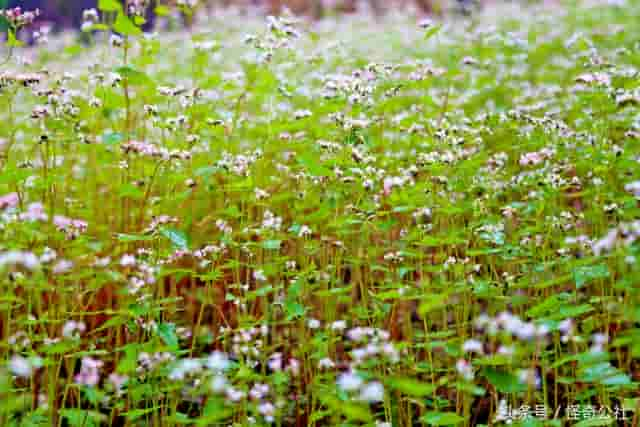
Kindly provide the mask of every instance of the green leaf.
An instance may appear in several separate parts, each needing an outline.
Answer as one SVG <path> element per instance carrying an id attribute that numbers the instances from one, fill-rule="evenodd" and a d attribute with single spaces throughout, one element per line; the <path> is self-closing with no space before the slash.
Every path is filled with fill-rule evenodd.
<path id="1" fill-rule="evenodd" d="M 408 378 L 402 378 L 393 378 L 387 381 L 387 385 L 391 388 L 401 392 L 402 393 L 415 397 L 422 397 L 432 395 L 436 387 L 434 384 L 427 383 L 419 381 L 414 379 Z"/>
<path id="2" fill-rule="evenodd" d="M 265 249 L 275 250 L 279 249 L 281 244 L 281 240 L 267 240 L 262 242 L 261 246 Z"/>
<path id="3" fill-rule="evenodd" d="M 199 425 L 207 426 L 214 422 L 218 422 L 232 416 L 233 412 L 227 407 L 225 407 L 224 402 L 216 398 L 209 398 L 204 409 L 202 419 L 200 420 Z"/>
<path id="4" fill-rule="evenodd" d="M 308 152 L 298 157 L 299 161 L 308 173 L 315 176 L 332 176 L 333 172 L 328 168 L 322 165 L 319 160 L 319 156 L 312 152 Z"/>
<path id="5" fill-rule="evenodd" d="M 120 12 L 117 17 L 113 25 L 113 30 L 123 35 L 128 36 L 137 36 L 142 34 L 142 30 L 131 21 L 124 13 Z"/>
<path id="6" fill-rule="evenodd" d="M 162 227 L 160 231 L 162 235 L 170 240 L 174 246 L 174 247 L 185 250 L 189 248 L 189 238 L 184 232 L 171 228 Z"/>
<path id="7" fill-rule="evenodd" d="M 128 197 L 134 199 L 141 200 L 144 196 L 144 192 L 139 188 L 134 185 L 129 183 L 124 183 L 126 184 L 121 185 L 119 191 L 119 196 L 125 198 L 123 197 Z"/>
<path id="8" fill-rule="evenodd" d="M 177 336 L 175 332 L 175 325 L 171 323 L 160 323 L 157 330 L 158 335 L 166 345 L 172 348 L 177 348 L 179 344 Z"/>
<path id="9" fill-rule="evenodd" d="M 24 45 L 24 43 L 16 38 L 16 36 L 14 30 L 10 29 L 9 29 L 7 33 L 8 35 L 8 39 L 6 43 L 7 47 L 20 47 Z"/>
<path id="10" fill-rule="evenodd" d="M 61 417 L 67 420 L 69 425 L 73 427 L 95 427 L 99 426 L 101 422 L 106 422 L 106 415 L 99 413 L 101 412 L 79 409 L 61 409 L 59 412 Z"/>
<path id="11" fill-rule="evenodd" d="M 170 15 L 171 11 L 170 8 L 165 5 L 157 5 L 154 11 L 157 16 L 166 16 Z"/>
<path id="12" fill-rule="evenodd" d="M 434 25 L 429 28 L 425 31 L 424 39 L 427 40 L 429 39 L 438 33 L 442 27 L 442 25 L 438 24 L 439 25 Z"/>
<path id="13" fill-rule="evenodd" d="M 91 26 L 87 31 L 107 31 L 109 30 L 109 26 L 105 24 L 97 23 L 92 25 Z"/>
<path id="14" fill-rule="evenodd" d="M 555 310 L 562 305 L 563 301 L 567 300 L 568 295 L 564 293 L 555 295 L 551 295 L 542 302 L 530 308 L 526 313 L 527 317 L 539 318 L 546 314 Z"/>
<path id="15" fill-rule="evenodd" d="M 142 417 L 145 415 L 150 413 L 156 410 L 156 408 L 152 407 L 150 408 L 136 409 L 128 411 L 123 414 L 128 420 L 132 421 Z"/>
<path id="16" fill-rule="evenodd" d="M 572 427 L 591 427 L 611 425 L 613 422 L 613 417 L 602 418 L 598 417 L 594 417 L 592 418 L 588 418 L 577 423 Z"/>
<path id="17" fill-rule="evenodd" d="M 154 237 L 149 235 L 139 235 L 120 233 L 116 234 L 118 241 L 125 242 L 150 241 L 154 240 Z"/>
<path id="18" fill-rule="evenodd" d="M 137 353 L 134 347 L 128 345 L 125 349 L 125 355 L 119 362 L 116 368 L 116 371 L 121 374 L 128 374 L 133 372 L 137 367 Z"/>
<path id="19" fill-rule="evenodd" d="M 527 386 L 519 381 L 517 377 L 510 373 L 497 370 L 493 368 L 485 368 L 483 372 L 488 381 L 499 391 L 505 393 L 512 393 L 526 390 Z"/>
<path id="20" fill-rule="evenodd" d="M 104 12 L 114 12 L 121 11 L 122 7 L 120 3 L 116 0 L 99 0 L 98 3 L 98 9 Z"/>
<path id="21" fill-rule="evenodd" d="M 294 301 L 287 301 L 285 304 L 285 308 L 287 316 L 286 318 L 288 322 L 289 321 L 298 318 L 303 317 L 307 309 L 303 305 L 298 302 Z"/>
<path id="22" fill-rule="evenodd" d="M 350 420 L 367 421 L 371 420 L 372 416 L 368 408 L 362 405 L 347 403 L 342 404 L 344 405 L 340 405 L 340 410 L 341 408 L 343 414 Z"/>
<path id="23" fill-rule="evenodd" d="M 606 278 L 610 275 L 608 267 L 605 263 L 592 266 L 585 266 L 577 267 L 573 269 L 573 274 L 576 285 L 579 288 L 583 287 L 584 285 L 593 280 Z"/>
<path id="24" fill-rule="evenodd" d="M 444 308 L 446 300 L 448 296 L 445 294 L 432 294 L 426 295 L 422 298 L 422 301 L 419 307 L 418 312 L 421 316 L 425 316 L 428 313 L 434 310 Z"/>
<path id="25" fill-rule="evenodd" d="M 427 412 L 420 420 L 430 425 L 439 426 L 457 425 L 465 420 L 465 418 L 460 416 L 453 412 Z"/>
<path id="26" fill-rule="evenodd" d="M 567 304 L 562 306 L 558 308 L 549 315 L 548 314 L 548 319 L 553 320 L 557 320 L 569 318 L 574 318 L 594 310 L 593 306 L 589 304 L 571 305 Z"/>
<path id="27" fill-rule="evenodd" d="M 63 340 L 65 341 L 60 341 L 47 346 L 43 346 L 43 353 L 51 355 L 52 354 L 62 354 L 69 353 L 73 349 L 79 345 L 79 342 L 67 340 Z"/>
<path id="28" fill-rule="evenodd" d="M 153 86 L 154 84 L 153 80 L 146 74 L 133 68 L 129 66 L 118 67 L 115 71 L 124 78 L 126 78 L 128 83 L 135 86 Z"/>

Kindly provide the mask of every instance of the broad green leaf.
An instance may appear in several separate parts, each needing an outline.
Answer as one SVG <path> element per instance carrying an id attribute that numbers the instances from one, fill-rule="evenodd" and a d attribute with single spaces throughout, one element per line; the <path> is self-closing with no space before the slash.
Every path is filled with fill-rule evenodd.
<path id="1" fill-rule="evenodd" d="M 150 235 L 138 235 L 122 233 L 117 233 L 116 236 L 118 240 L 118 241 L 125 242 L 149 241 L 155 240 L 154 239 L 154 237 Z"/>
<path id="2" fill-rule="evenodd" d="M 419 315 L 423 316 L 435 310 L 444 308 L 446 304 L 445 303 L 448 297 L 446 294 L 429 294 L 431 295 L 426 295 L 421 298 L 421 302 L 418 309 Z"/>
<path id="3" fill-rule="evenodd" d="M 261 245 L 264 249 L 275 250 L 279 249 L 281 245 L 282 240 L 265 240 L 267 241 L 263 241 Z"/>
<path id="4" fill-rule="evenodd" d="M 175 325 L 171 323 L 162 323 L 158 325 L 157 331 L 158 335 L 166 345 L 172 348 L 178 348 L 178 338 L 175 332 Z"/>
<path id="5" fill-rule="evenodd" d="M 133 421 L 144 416 L 153 412 L 153 411 L 157 410 L 157 408 L 151 407 L 149 408 L 144 408 L 131 410 L 124 413 L 123 414 L 127 419 Z"/>
<path id="6" fill-rule="evenodd" d="M 425 31 L 424 38 L 426 40 L 430 39 L 432 37 L 438 33 L 442 27 L 442 26 L 438 24 L 439 25 L 434 25 L 429 28 Z"/>
<path id="7" fill-rule="evenodd" d="M 591 417 L 593 418 L 588 418 L 580 421 L 574 424 L 573 423 L 573 427 L 591 427 L 604 426 L 611 425 L 614 421 L 613 417 Z"/>
<path id="8" fill-rule="evenodd" d="M 16 38 L 16 35 L 13 29 L 9 29 L 7 33 L 8 40 L 7 38 L 6 45 L 9 47 L 20 47 L 24 45 L 24 43 Z"/>
<path id="9" fill-rule="evenodd" d="M 519 380 L 519 378 L 509 372 L 506 372 L 492 368 L 486 368 L 482 371 L 484 375 L 491 384 L 499 391 L 505 393 L 512 393 L 526 390 L 527 386 Z"/>
<path id="10" fill-rule="evenodd" d="M 121 12 L 118 15 L 113 25 L 113 30 L 122 35 L 127 36 L 137 36 L 142 34 L 142 30 L 132 22 L 130 18 Z"/>
<path id="11" fill-rule="evenodd" d="M 132 85 L 153 85 L 154 83 L 152 79 L 148 75 L 129 66 L 118 67 L 115 71 L 123 77 L 127 79 L 128 83 Z"/>
<path id="12" fill-rule="evenodd" d="M 165 237 L 169 239 L 173 245 L 175 247 L 179 249 L 185 250 L 189 248 L 189 239 L 185 232 L 171 228 L 163 227 L 160 229 L 160 233 Z"/>
<path id="13" fill-rule="evenodd" d="M 115 12 L 120 11 L 122 10 L 122 6 L 120 2 L 116 0 L 99 0 L 98 3 L 98 7 L 101 11 L 106 12 Z"/>
<path id="14" fill-rule="evenodd" d="M 599 265 L 588 266 L 584 266 L 578 267 L 573 270 L 573 274 L 576 285 L 579 289 L 591 281 L 597 279 L 607 278 L 610 275 L 608 267 L 606 264 L 597 264 Z"/>
<path id="15" fill-rule="evenodd" d="M 427 412 L 422 418 L 421 416 L 421 421 L 425 422 L 430 425 L 437 426 L 443 426 L 458 425 L 466 419 L 460 416 L 453 412 Z"/>
<path id="16" fill-rule="evenodd" d="M 399 391 L 405 394 L 415 397 L 422 397 L 432 395 L 436 387 L 434 384 L 420 381 L 410 378 L 402 378 L 394 378 L 387 380 L 387 385 L 391 388 Z"/>
<path id="17" fill-rule="evenodd" d="M 170 8 L 165 5 L 157 5 L 154 10 L 155 14 L 158 16 L 166 16 L 170 15 L 171 11 Z"/>

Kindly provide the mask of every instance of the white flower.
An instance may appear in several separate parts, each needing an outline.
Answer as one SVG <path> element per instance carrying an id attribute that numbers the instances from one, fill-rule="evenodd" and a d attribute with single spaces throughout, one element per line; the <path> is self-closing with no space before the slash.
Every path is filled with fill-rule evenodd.
<path id="1" fill-rule="evenodd" d="M 226 354 L 222 352 L 218 351 L 214 351 L 208 358 L 206 364 L 207 368 L 215 372 L 215 373 L 219 373 L 224 371 L 228 368 L 230 363 L 228 358 Z"/>
<path id="2" fill-rule="evenodd" d="M 27 378 L 31 376 L 33 369 L 31 362 L 26 358 L 18 355 L 14 355 L 11 359 L 9 363 L 9 369 L 12 374 L 18 377 Z"/>
<path id="3" fill-rule="evenodd" d="M 53 274 L 61 274 L 69 271 L 73 268 L 73 264 L 71 261 L 67 260 L 59 260 L 54 266 L 52 270 Z"/>
<path id="4" fill-rule="evenodd" d="M 136 264 L 136 260 L 135 256 L 128 254 L 124 254 L 126 255 L 123 255 L 120 261 L 120 265 L 123 267 L 128 267 L 135 266 Z"/>
<path id="5" fill-rule="evenodd" d="M 280 229 L 282 225 L 282 217 L 275 216 L 270 210 L 266 210 L 263 217 L 262 226 L 264 228 L 276 230 L 276 231 Z"/>
<path id="6" fill-rule="evenodd" d="M 15 266 L 19 265 L 29 270 L 33 270 L 37 269 L 40 265 L 40 261 L 36 255 L 30 252 L 14 251 L 11 251 L 0 254 L 0 269 L 6 265 Z"/>
<path id="7" fill-rule="evenodd" d="M 521 383 L 537 388 L 539 388 L 541 384 L 541 380 L 537 372 L 533 369 L 524 369 L 519 371 L 518 375 Z"/>
<path id="8" fill-rule="evenodd" d="M 559 323 L 558 328 L 558 330 L 564 334 L 567 334 L 571 332 L 573 328 L 573 322 L 571 318 L 567 318 Z"/>
<path id="9" fill-rule="evenodd" d="M 123 45 L 123 38 L 115 34 L 112 34 L 110 38 L 110 44 L 115 47 L 119 47 Z"/>
<path id="10" fill-rule="evenodd" d="M 306 225 L 302 225 L 299 230 L 298 235 L 300 237 L 307 237 L 311 235 L 312 233 L 312 232 L 311 228 Z"/>
<path id="11" fill-rule="evenodd" d="M 366 357 L 368 353 L 366 349 L 362 348 L 357 348 L 353 350 L 352 350 L 351 354 L 352 354 L 354 361 L 355 362 L 360 363 Z"/>
<path id="12" fill-rule="evenodd" d="M 340 375 L 337 381 L 338 387 L 345 391 L 353 391 L 358 389 L 362 386 L 363 381 L 358 375 L 351 372 L 347 372 Z"/>
<path id="13" fill-rule="evenodd" d="M 521 327 L 517 330 L 515 331 L 515 335 L 520 339 L 525 341 L 531 339 L 535 336 L 536 332 L 536 328 L 534 324 L 532 323 L 522 323 Z"/>
<path id="14" fill-rule="evenodd" d="M 376 381 L 367 384 L 361 389 L 359 399 L 363 401 L 371 403 L 383 401 L 384 397 L 384 388 L 381 383 Z"/>
<path id="15" fill-rule="evenodd" d="M 630 183 L 629 183 L 624 186 L 625 191 L 626 191 L 632 194 L 637 198 L 640 198 L 640 181 L 635 181 Z"/>
<path id="16" fill-rule="evenodd" d="M 465 379 L 469 381 L 473 379 L 474 375 L 472 365 L 464 359 L 459 359 L 456 364 L 456 369 L 459 374 Z"/>
<path id="17" fill-rule="evenodd" d="M 321 359 L 320 359 L 318 363 L 318 368 L 321 369 L 331 369 L 335 367 L 335 364 L 330 358 L 326 357 Z"/>
<path id="18" fill-rule="evenodd" d="M 194 374 L 198 372 L 202 369 L 202 362 L 197 359 L 187 358 L 179 361 L 177 365 L 172 370 L 169 374 L 168 378 L 174 381 L 178 381 L 182 380 L 187 376 Z"/>
<path id="19" fill-rule="evenodd" d="M 275 411 L 275 407 L 272 403 L 268 402 L 263 402 L 258 406 L 258 410 L 261 415 L 265 417 L 265 418 L 268 422 L 272 422 L 274 417 Z"/>
<path id="20" fill-rule="evenodd" d="M 350 340 L 355 341 L 360 341 L 364 339 L 368 334 L 369 330 L 368 328 L 356 327 L 351 329 L 347 332 L 347 336 Z"/>
<path id="21" fill-rule="evenodd" d="M 266 281 L 266 277 L 262 269 L 259 270 L 255 270 L 253 273 L 253 278 L 257 281 Z"/>
<path id="22" fill-rule="evenodd" d="M 238 402 L 241 400 L 245 397 L 245 393 L 243 391 L 234 389 L 234 388 L 229 387 L 228 389 L 227 387 L 226 395 L 228 399 L 232 402 Z"/>
<path id="23" fill-rule="evenodd" d="M 211 389 L 214 393 L 218 393 L 222 392 L 227 389 L 229 385 L 226 378 L 224 376 L 220 375 L 215 375 L 212 379 L 210 383 L 210 387 Z"/>
<path id="24" fill-rule="evenodd" d="M 541 324 L 537 327 L 536 332 L 536 336 L 539 337 L 543 337 L 547 335 L 550 331 L 550 329 L 547 325 L 543 324 Z"/>
<path id="25" fill-rule="evenodd" d="M 86 329 L 86 325 L 82 322 L 77 322 L 73 320 L 68 321 L 63 325 L 62 334 L 65 338 L 73 339 L 77 339 L 81 333 L 83 333 Z"/>
<path id="26" fill-rule="evenodd" d="M 592 245 L 592 249 L 595 255 L 599 256 L 604 252 L 609 252 L 615 247 L 618 240 L 618 230 L 619 229 L 615 228 L 608 231 L 606 235 L 602 238 L 596 241 Z"/>
<path id="27" fill-rule="evenodd" d="M 338 321 L 334 321 L 331 325 L 331 329 L 335 331 L 344 331 L 342 330 L 346 329 L 346 321 L 342 320 L 336 320 Z"/>
<path id="28" fill-rule="evenodd" d="M 40 257 L 40 261 L 45 264 L 49 263 L 55 260 L 57 256 L 57 255 L 56 251 L 46 246 L 43 252 L 43 253 Z"/>
<path id="29" fill-rule="evenodd" d="M 503 328 L 508 332 L 512 334 L 517 335 L 520 330 L 523 326 L 523 322 L 519 317 L 515 316 L 508 312 L 501 312 L 496 319 L 499 325 Z"/>
<path id="30" fill-rule="evenodd" d="M 254 193 L 255 191 L 255 196 L 257 200 L 262 200 L 267 198 L 271 195 L 268 192 L 259 188 L 255 188 Z"/>
<path id="31" fill-rule="evenodd" d="M 298 120 L 309 117 L 313 114 L 312 113 L 310 110 L 298 110 L 294 112 L 294 117 L 297 121 Z"/>
<path id="32" fill-rule="evenodd" d="M 320 327 L 320 321 L 316 319 L 312 318 L 308 320 L 307 325 L 309 329 L 316 329 Z"/>
<path id="33" fill-rule="evenodd" d="M 259 400 L 263 398 L 268 394 L 269 390 L 269 385 L 265 384 L 256 383 L 249 392 L 249 397 L 255 400 Z"/>
<path id="34" fill-rule="evenodd" d="M 592 341 L 593 343 L 591 348 L 591 352 L 598 353 L 598 352 L 602 352 L 604 351 L 604 347 L 607 343 L 608 341 L 608 337 L 606 334 L 600 333 L 595 333 L 592 337 Z"/>
<path id="35" fill-rule="evenodd" d="M 281 371 L 282 369 L 282 357 L 281 353 L 274 353 L 268 361 L 267 364 L 270 370 L 275 371 Z"/>
<path id="36" fill-rule="evenodd" d="M 466 341 L 465 341 L 462 348 L 463 352 L 468 353 L 466 352 L 472 353 L 474 352 L 479 354 L 483 354 L 483 343 L 478 340 L 474 339 L 470 339 Z"/>
<path id="37" fill-rule="evenodd" d="M 513 347 L 514 346 L 506 346 L 502 345 L 498 348 L 497 353 L 500 354 L 508 356 L 509 356 L 513 355 L 515 351 Z"/>

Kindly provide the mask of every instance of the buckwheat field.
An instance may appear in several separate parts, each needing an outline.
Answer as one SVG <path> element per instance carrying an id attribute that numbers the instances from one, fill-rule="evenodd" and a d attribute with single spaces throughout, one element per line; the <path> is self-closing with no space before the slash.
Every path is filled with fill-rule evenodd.
<path id="1" fill-rule="evenodd" d="M 375 16 L 366 11 L 314 20 L 290 15 L 242 14 L 235 9 L 205 10 L 193 2 L 156 7 L 157 18 L 175 24 L 143 33 L 141 11 L 112 0 L 100 0 L 97 9 L 85 11 L 82 31 L 54 35 L 32 27 L 37 13 L 9 8 L 1 13 L 8 24 L 0 68 L 0 426 L 98 427 L 249 426 L 635 426 L 640 424 L 640 6 L 637 1 L 536 4 L 490 4 L 467 15 L 448 13 L 426 20 L 407 10 Z"/>

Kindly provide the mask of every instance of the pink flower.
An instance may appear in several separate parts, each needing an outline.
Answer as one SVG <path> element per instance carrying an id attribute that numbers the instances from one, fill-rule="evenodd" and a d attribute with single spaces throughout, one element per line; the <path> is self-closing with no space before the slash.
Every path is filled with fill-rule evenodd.
<path id="1" fill-rule="evenodd" d="M 19 201 L 19 199 L 18 194 L 14 192 L 15 193 L 10 193 L 4 196 L 0 197 L 0 210 L 2 210 L 10 208 L 14 208 L 18 205 Z"/>
<path id="2" fill-rule="evenodd" d="M 31 204 L 27 207 L 27 211 L 20 214 L 19 218 L 23 221 L 31 222 L 42 221 L 47 221 L 48 217 L 44 210 L 42 203 L 37 202 Z"/>
<path id="3" fill-rule="evenodd" d="M 393 178 L 389 177 L 386 177 L 383 182 L 383 192 L 385 196 L 386 196 L 390 195 L 393 185 Z"/>
<path id="4" fill-rule="evenodd" d="M 108 378 L 109 382 L 113 387 L 116 392 L 120 392 L 125 383 L 128 381 L 128 377 L 125 375 L 121 375 L 114 372 L 110 374 Z"/>
<path id="5" fill-rule="evenodd" d="M 100 379 L 100 375 L 99 370 L 103 366 L 103 362 L 99 360 L 88 357 L 84 357 L 82 360 L 80 372 L 74 377 L 75 383 L 82 385 L 91 386 L 89 387 L 95 386 L 99 383 Z"/>

